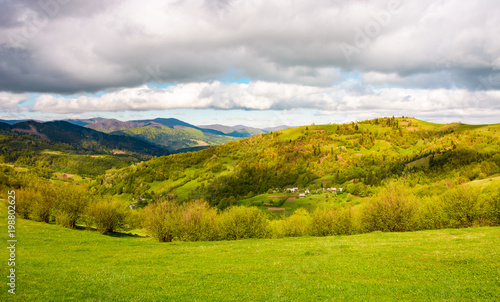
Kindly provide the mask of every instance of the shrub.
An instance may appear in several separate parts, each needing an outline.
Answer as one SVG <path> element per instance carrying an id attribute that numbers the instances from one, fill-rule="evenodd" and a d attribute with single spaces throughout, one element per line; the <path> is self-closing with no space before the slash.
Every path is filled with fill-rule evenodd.
<path id="1" fill-rule="evenodd" d="M 347 235 L 353 233 L 352 218 L 352 212 L 351 208 L 344 208 L 342 209 L 316 209 L 312 214 L 310 220 L 310 234 L 314 236 Z"/>
<path id="2" fill-rule="evenodd" d="M 144 223 L 144 219 L 145 219 L 144 215 L 144 211 L 142 209 L 138 208 L 139 209 L 131 210 L 127 209 L 126 212 L 127 213 L 125 217 L 124 224 L 125 225 L 130 229 L 136 229 L 141 228 Z"/>
<path id="3" fill-rule="evenodd" d="M 32 211 L 31 205 L 34 199 L 38 199 L 41 198 L 40 193 L 33 190 L 27 189 L 20 189 L 16 190 L 16 215 L 21 218 L 27 219 L 29 218 Z"/>
<path id="4" fill-rule="evenodd" d="M 307 210 L 303 208 L 298 208 L 300 209 L 295 210 L 293 214 L 289 217 L 285 218 L 283 225 L 284 236 L 295 237 L 307 235 L 309 234 L 310 220 L 310 214 Z"/>
<path id="5" fill-rule="evenodd" d="M 89 203 L 90 199 L 87 188 L 82 186 L 68 185 L 63 185 L 56 188 L 57 192 L 57 200 L 54 206 L 54 216 L 57 224 L 70 228 L 74 228 L 78 220 L 84 213 L 85 209 Z"/>
<path id="6" fill-rule="evenodd" d="M 204 200 L 197 200 L 196 201 L 190 202 L 184 205 L 181 216 L 181 236 L 183 240 L 192 241 L 208 241 L 217 240 L 219 236 L 219 229 L 216 209 L 211 208 Z"/>
<path id="7" fill-rule="evenodd" d="M 449 222 L 449 227 L 470 227 L 476 224 L 479 224 L 480 219 L 483 218 L 479 197 L 480 197 L 480 189 L 475 187 L 471 187 L 460 185 L 450 190 L 441 196 L 441 199 L 444 205 L 444 211 L 446 212 Z"/>
<path id="8" fill-rule="evenodd" d="M 96 227 L 98 232 L 102 234 L 106 234 L 115 230 L 119 227 L 122 226 L 126 216 L 123 205 L 116 201 L 111 201 L 109 197 L 108 197 L 91 204 L 87 207 L 86 212 L 86 218 L 85 218 L 87 225 L 91 221 Z"/>
<path id="9" fill-rule="evenodd" d="M 377 196 L 366 204 L 363 210 L 363 220 L 365 228 L 370 231 L 398 232 L 415 230 L 417 227 L 417 213 L 418 205 L 416 199 L 410 191 L 404 184 L 398 183 L 392 183 L 386 188 L 379 192 Z"/>
<path id="10" fill-rule="evenodd" d="M 268 237 L 276 239 L 277 238 L 281 238 L 285 237 L 284 228 L 284 220 L 282 219 L 277 219 L 269 221 L 268 228 Z"/>
<path id="11" fill-rule="evenodd" d="M 148 205 L 144 210 L 144 221 L 143 226 L 149 234 L 161 242 L 170 242 L 180 234 L 180 224 L 181 214 L 179 206 L 175 202 L 168 200 L 164 200 Z"/>
<path id="12" fill-rule="evenodd" d="M 442 200 L 438 197 L 425 197 L 420 200 L 420 204 L 418 216 L 418 229 L 424 229 L 428 230 L 433 229 L 441 229 L 447 227 L 449 223 L 444 207 Z"/>
<path id="13" fill-rule="evenodd" d="M 54 203 L 57 198 L 57 194 L 56 189 L 48 184 L 36 186 L 37 193 L 31 196 L 34 200 L 31 200 L 31 217 L 35 220 L 43 222 L 50 222 L 51 216 L 52 211 L 54 207 Z"/>
<path id="14" fill-rule="evenodd" d="M 262 238 L 266 237 L 268 229 L 267 226 L 268 222 L 264 213 L 255 207 L 233 206 L 223 212 L 220 216 L 221 235 L 222 239 L 230 240 L 234 240 L 250 238 Z"/>
<path id="15" fill-rule="evenodd" d="M 500 225 L 500 187 L 498 187 L 498 183 L 495 182 L 485 187 L 481 193 L 480 200 L 480 207 L 482 211 L 482 215 L 489 225 L 496 226 Z"/>

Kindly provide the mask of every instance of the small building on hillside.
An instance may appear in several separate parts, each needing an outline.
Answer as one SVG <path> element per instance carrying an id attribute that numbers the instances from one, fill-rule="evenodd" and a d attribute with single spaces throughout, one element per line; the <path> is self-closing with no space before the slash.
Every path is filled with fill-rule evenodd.
<path id="1" fill-rule="evenodd" d="M 304 193 L 300 193 L 299 196 L 299 198 L 305 198 L 306 195 Z"/>

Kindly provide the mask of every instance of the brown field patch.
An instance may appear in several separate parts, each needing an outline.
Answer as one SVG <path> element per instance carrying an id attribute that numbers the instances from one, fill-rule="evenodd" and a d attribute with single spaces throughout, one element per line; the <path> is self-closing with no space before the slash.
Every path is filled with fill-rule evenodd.
<path id="1" fill-rule="evenodd" d="M 68 178 L 74 177 L 74 175 L 70 174 L 61 174 L 63 175 L 59 175 L 59 177 Z"/>
<path id="2" fill-rule="evenodd" d="M 327 180 L 321 180 L 321 183 L 327 183 Z"/>
<path id="3" fill-rule="evenodd" d="M 363 154 L 361 153 L 356 153 L 353 155 L 360 156 Z"/>
<path id="4" fill-rule="evenodd" d="M 324 132 L 324 130 L 311 130 L 311 132 Z"/>
<path id="5" fill-rule="evenodd" d="M 283 211 L 286 209 L 284 208 L 268 208 L 268 211 Z"/>
<path id="6" fill-rule="evenodd" d="M 287 202 L 295 202 L 296 200 L 296 198 L 289 198 L 288 197 Z"/>
<path id="7" fill-rule="evenodd" d="M 294 196 L 298 196 L 298 194 L 292 194 L 290 195 L 277 195 L 267 196 L 270 198 L 276 198 L 287 197 Z"/>

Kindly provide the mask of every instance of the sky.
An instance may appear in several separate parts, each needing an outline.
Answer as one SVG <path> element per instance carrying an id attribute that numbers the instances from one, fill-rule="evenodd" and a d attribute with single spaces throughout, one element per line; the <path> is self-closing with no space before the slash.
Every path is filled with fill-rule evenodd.
<path id="1" fill-rule="evenodd" d="M 0 0 L 0 119 L 29 119 L 46 120 L 101 117 L 125 120 L 174 117 L 196 125 L 217 124 L 262 127 L 339 123 L 389 116 L 408 116 L 439 123 L 460 122 L 478 124 L 500 123 L 500 7 L 495 0 L 462 1 L 434 0 L 409 1 L 397 0 L 313 0 L 309 1 L 289 0 L 144 0 L 85 0 Z"/>

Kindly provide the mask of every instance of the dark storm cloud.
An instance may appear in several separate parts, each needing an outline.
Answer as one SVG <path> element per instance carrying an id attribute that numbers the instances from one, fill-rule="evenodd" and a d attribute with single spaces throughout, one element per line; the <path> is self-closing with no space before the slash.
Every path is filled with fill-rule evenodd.
<path id="1" fill-rule="evenodd" d="M 14 92 L 76 93 L 136 87 L 148 82 L 169 83 L 203 82 L 223 79 L 230 71 L 253 81 L 263 81 L 322 87 L 334 86 L 345 80 L 345 72 L 356 73 L 370 85 L 425 89 L 454 88 L 489 90 L 499 89 L 500 51 L 500 10 L 493 0 L 468 2 L 452 1 L 408 1 L 386 0 L 364 1 L 228 1 L 81 1 L 44 0 L 40 1 L 2 1 L 0 17 L 0 90 Z"/>

